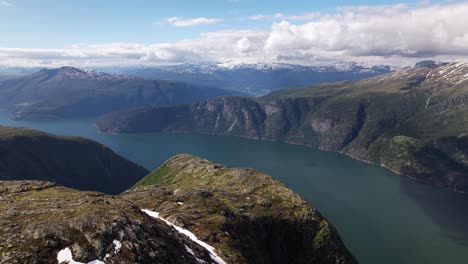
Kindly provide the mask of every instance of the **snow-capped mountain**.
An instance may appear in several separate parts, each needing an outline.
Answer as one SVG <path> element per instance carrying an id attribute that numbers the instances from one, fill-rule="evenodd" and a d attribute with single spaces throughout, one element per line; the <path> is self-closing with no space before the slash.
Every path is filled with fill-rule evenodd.
<path id="1" fill-rule="evenodd" d="M 183 81 L 201 85 L 208 85 L 226 89 L 234 90 L 253 95 L 262 95 L 270 91 L 280 89 L 291 87 L 314 85 L 325 82 L 333 82 L 349 80 L 356 80 L 374 76 L 392 71 L 392 67 L 385 65 L 375 65 L 377 66 L 366 65 L 354 62 L 346 62 L 317 66 L 309 66 L 279 63 L 256 63 L 227 62 L 223 63 L 213 63 L 185 64 L 155 67 L 145 67 L 130 69 L 121 72 L 121 73 L 146 77 L 164 79 Z"/>
<path id="2" fill-rule="evenodd" d="M 136 79 L 139 77 L 134 76 L 119 74 L 111 74 L 90 69 L 83 69 L 65 66 L 54 70 L 46 69 L 42 71 L 54 71 L 59 74 L 66 77 L 73 79 L 99 80 L 127 80 Z"/>
<path id="3" fill-rule="evenodd" d="M 214 73 L 220 71 L 252 70 L 261 71 L 273 71 L 286 70 L 303 72 L 313 70 L 319 72 L 346 72 L 369 73 L 377 73 L 386 72 L 392 69 L 390 66 L 384 65 L 370 66 L 354 62 L 342 62 L 331 64 L 316 66 L 307 66 L 282 63 L 246 63 L 233 61 L 235 62 L 213 63 L 187 64 L 181 64 L 173 66 L 163 66 L 157 68 L 163 71 L 183 73 Z M 155 68 L 146 68 L 150 70 Z"/>

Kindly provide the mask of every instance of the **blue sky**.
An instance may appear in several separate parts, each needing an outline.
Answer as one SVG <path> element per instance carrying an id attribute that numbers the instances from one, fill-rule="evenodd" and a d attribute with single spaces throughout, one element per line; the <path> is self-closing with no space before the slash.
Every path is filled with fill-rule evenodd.
<path id="1" fill-rule="evenodd" d="M 203 32 L 227 29 L 268 29 L 272 22 L 268 20 L 254 21 L 242 19 L 260 14 L 271 15 L 279 13 L 287 15 L 299 15 L 310 12 L 333 13 L 338 6 L 366 5 L 377 5 L 401 3 L 405 1 L 338 1 L 334 0 L 322 1 L 246 0 L 201 0 L 193 1 L 181 0 L 159 1 L 125 0 L 106 1 L 84 0 L 73 1 L 57 0 L 8 0 L 9 5 L 0 5 L 0 47 L 46 48 L 59 48 L 78 43 L 135 42 L 145 44 L 160 42 L 169 42 L 187 38 L 193 38 Z M 223 19 L 218 23 L 189 27 L 174 27 L 156 24 L 170 17 L 193 18 L 201 17 Z M 419 1 L 406 1 L 410 5 L 416 5 Z"/>
<path id="2" fill-rule="evenodd" d="M 0 0 L 0 65 L 23 64 L 91 64 L 99 60 L 103 63 L 112 64 L 110 57 L 120 54 L 114 58 L 122 63 L 181 63 L 204 60 L 219 61 L 252 59 L 258 61 L 301 61 L 306 64 L 325 62 L 329 60 L 360 60 L 374 62 L 381 60 L 410 61 L 414 58 L 465 55 L 465 32 L 462 27 L 468 28 L 467 15 L 462 13 L 468 6 L 467 1 L 335 1 L 236 0 L 160 1 L 124 0 L 105 1 L 87 0 L 72 1 L 60 0 Z M 430 24 L 412 19 L 426 16 L 425 20 L 436 19 Z M 345 43 L 339 43 L 340 39 L 347 39 Z M 218 55 L 214 50 L 220 46 Z"/>

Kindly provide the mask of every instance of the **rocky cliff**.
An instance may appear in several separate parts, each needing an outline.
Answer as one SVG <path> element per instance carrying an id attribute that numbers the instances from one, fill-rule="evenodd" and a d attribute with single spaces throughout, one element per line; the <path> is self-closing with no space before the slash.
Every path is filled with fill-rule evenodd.
<path id="1" fill-rule="evenodd" d="M 159 212 L 161 216 L 175 224 L 189 230 L 214 247 L 226 262 L 233 263 L 356 263 L 351 254 L 347 251 L 335 229 L 330 223 L 298 195 L 269 176 L 253 169 L 233 168 L 188 155 L 179 155 L 170 159 L 135 185 L 132 189 L 120 195 L 123 199 L 131 201 L 140 207 Z"/>
<path id="2" fill-rule="evenodd" d="M 137 207 L 129 202 L 99 193 L 78 191 L 58 186 L 52 183 L 32 181 L 18 181 L 4 182 L 0 181 L 0 264 L 26 263 L 86 263 L 102 264 L 107 263 L 201 263 L 212 263 L 208 253 L 205 249 L 179 233 L 162 221 L 152 218 L 144 213 Z"/>
<path id="3" fill-rule="evenodd" d="M 468 192 L 468 63 L 438 63 L 418 66 L 355 82 L 345 82 L 295 89 L 277 91 L 256 99 L 240 97 L 218 97 L 183 106 L 155 108 L 147 108 L 111 113 L 100 118 L 96 123 L 100 131 L 116 133 L 128 133 L 156 131 L 209 133 L 297 143 L 328 150 L 342 152 L 355 158 L 379 164 L 394 171 L 431 184 L 462 192 Z"/>

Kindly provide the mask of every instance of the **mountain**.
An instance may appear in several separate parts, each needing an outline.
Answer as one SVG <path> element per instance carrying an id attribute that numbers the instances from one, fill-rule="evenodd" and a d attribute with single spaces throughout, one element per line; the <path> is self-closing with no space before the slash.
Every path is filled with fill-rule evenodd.
<path id="1" fill-rule="evenodd" d="M 169 263 L 218 263 L 309 263 L 338 264 L 358 263 L 343 244 L 334 227 L 299 196 L 269 176 L 251 169 L 230 168 L 188 155 L 177 155 L 136 184 L 134 188 L 118 196 L 112 196 L 94 192 L 79 191 L 63 187 L 50 182 L 36 181 L 0 181 L 0 263 Z"/>
<path id="2" fill-rule="evenodd" d="M 329 82 L 334 82 L 348 80 L 357 80 L 389 72 L 393 69 L 388 66 L 381 65 L 375 66 L 366 66 L 354 62 L 348 63 L 340 63 L 322 66 L 305 66 L 289 64 L 275 63 L 268 64 L 264 63 L 250 64 L 232 62 L 230 63 L 216 63 L 186 64 L 148 68 L 137 68 L 122 70 L 123 73 L 153 78 L 183 81 L 200 85 L 208 85 L 236 91 L 257 96 L 266 94 L 271 91 L 291 87 L 297 87 Z"/>
<path id="3" fill-rule="evenodd" d="M 129 202 L 99 193 L 78 191 L 58 186 L 52 183 L 33 181 L 20 181 L 0 182 L 0 211 L 0 263 L 10 264 L 21 263 L 92 263 L 96 264 L 113 263 L 198 263 L 202 260 L 206 263 L 212 263 L 207 250 L 192 241 L 161 221 L 157 221 L 147 215 L 138 208 Z"/>
<path id="4" fill-rule="evenodd" d="M 65 186 L 85 190 L 94 190 L 113 194 L 121 192 L 127 189 L 149 172 L 145 169 L 118 155 L 105 146 L 93 141 L 77 137 L 62 137 L 24 128 L 17 128 L 0 126 L 0 180 L 32 180 L 53 181 Z"/>
<path id="5" fill-rule="evenodd" d="M 232 168 L 189 155 L 179 155 L 170 159 L 135 185 L 132 189 L 119 196 L 128 200 L 140 207 L 159 212 L 160 216 L 177 225 L 186 228 L 217 249 L 221 257 L 229 263 L 344 263 L 357 263 L 346 249 L 333 226 L 297 194 L 269 176 L 253 169 L 241 168 Z"/>
<path id="6" fill-rule="evenodd" d="M 69 67 L 63 67 L 58 69 L 44 69 L 32 74 L 2 81 L 0 85 L 0 107 L 13 111 L 15 119 L 23 119 L 45 117 L 61 117 L 94 116 L 110 111 L 133 107 L 167 105 L 187 103 L 215 96 L 234 94 L 232 92 L 210 87 L 201 87 L 179 82 L 156 80 L 149 80 L 133 76 L 108 74 L 91 70 L 86 70 Z"/>
<path id="7" fill-rule="evenodd" d="M 100 118 L 96 123 L 99 130 L 103 132 L 124 133 L 158 131 L 193 132 L 219 134 L 288 142 L 344 153 L 352 157 L 384 166 L 394 171 L 431 184 L 461 192 L 468 193 L 468 63 L 447 63 L 425 64 L 407 68 L 383 75 L 354 82 L 342 82 L 302 88 L 277 91 L 256 99 L 243 97 L 218 97 L 183 106 L 137 109 L 108 114 Z"/>

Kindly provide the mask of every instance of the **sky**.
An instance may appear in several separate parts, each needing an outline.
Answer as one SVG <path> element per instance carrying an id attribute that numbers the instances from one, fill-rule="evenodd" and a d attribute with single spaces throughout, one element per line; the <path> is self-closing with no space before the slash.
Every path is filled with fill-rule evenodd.
<path id="1" fill-rule="evenodd" d="M 38 66 L 55 67 L 67 65 L 76 66 L 128 66 L 215 62 L 272 63 L 270 62 L 320 65 L 346 61 L 354 61 L 371 64 L 403 65 L 426 59 L 445 60 L 468 60 L 468 1 L 362 1 L 236 0 L 158 1 L 124 0 L 103 1 L 87 0 L 0 0 L 0 66 Z"/>

